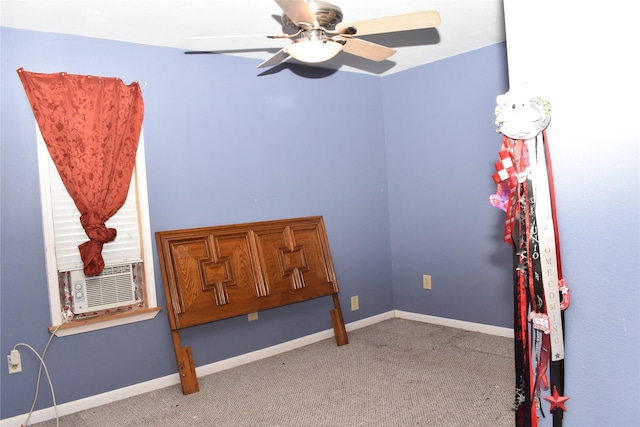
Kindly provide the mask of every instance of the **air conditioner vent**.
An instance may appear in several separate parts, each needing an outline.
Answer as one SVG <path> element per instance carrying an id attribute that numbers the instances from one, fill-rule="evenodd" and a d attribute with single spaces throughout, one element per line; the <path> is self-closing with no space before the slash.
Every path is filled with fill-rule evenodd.
<path id="1" fill-rule="evenodd" d="M 96 276 L 85 277 L 81 270 L 76 270 L 71 272 L 72 300 L 72 311 L 77 314 L 129 305 L 136 303 L 135 294 L 135 285 L 133 279 L 131 264 L 126 264 L 106 267 L 100 275 Z"/>

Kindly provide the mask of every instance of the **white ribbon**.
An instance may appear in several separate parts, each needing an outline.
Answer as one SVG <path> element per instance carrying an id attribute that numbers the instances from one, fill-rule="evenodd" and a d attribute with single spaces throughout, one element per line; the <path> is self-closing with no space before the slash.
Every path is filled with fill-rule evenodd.
<path id="1" fill-rule="evenodd" d="M 538 237 L 540 248 L 539 252 L 541 259 L 542 277 L 547 313 L 549 320 L 551 352 L 551 361 L 564 360 L 564 344 L 558 278 L 557 255 L 555 241 L 555 234 L 553 221 L 549 180 L 546 162 L 543 133 L 541 132 L 533 139 L 527 140 L 531 173 L 534 187 L 534 195 L 536 206 L 536 221 L 538 229 Z"/>

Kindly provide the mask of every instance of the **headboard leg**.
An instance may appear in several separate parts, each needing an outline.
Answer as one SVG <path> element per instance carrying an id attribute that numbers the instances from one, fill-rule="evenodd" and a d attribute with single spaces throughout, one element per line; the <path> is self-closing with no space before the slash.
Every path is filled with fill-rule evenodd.
<path id="1" fill-rule="evenodd" d="M 345 326 L 338 295 L 339 294 L 335 293 L 331 296 L 333 297 L 334 309 L 330 311 L 331 318 L 336 340 L 337 345 L 340 346 L 348 344 L 348 338 Z"/>
<path id="2" fill-rule="evenodd" d="M 181 347 L 179 335 L 177 329 L 172 332 L 172 337 L 178 368 L 178 372 L 182 388 L 183 395 L 194 393 L 199 391 L 198 379 L 195 370 L 191 348 L 190 346 L 186 347 Z"/>

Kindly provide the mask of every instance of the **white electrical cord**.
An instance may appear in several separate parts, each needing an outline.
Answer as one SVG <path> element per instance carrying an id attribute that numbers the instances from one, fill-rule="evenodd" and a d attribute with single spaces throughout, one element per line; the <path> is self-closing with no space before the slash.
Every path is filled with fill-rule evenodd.
<path id="1" fill-rule="evenodd" d="M 34 353 L 40 361 L 40 365 L 38 371 L 36 387 L 34 399 L 30 410 L 24 422 L 21 427 L 27 426 L 30 418 L 34 410 L 39 392 L 39 388 L 42 370 L 44 368 L 46 376 L 48 380 L 51 391 L 56 421 L 56 426 L 59 426 L 59 419 L 57 411 L 57 406 L 54 388 L 46 365 L 44 361 L 44 357 L 51 342 L 57 331 L 62 325 L 62 323 L 55 328 L 55 329 L 52 333 L 41 355 L 32 347 L 25 343 L 16 343 L 13 348 L 15 350 L 20 346 L 26 347 Z"/>

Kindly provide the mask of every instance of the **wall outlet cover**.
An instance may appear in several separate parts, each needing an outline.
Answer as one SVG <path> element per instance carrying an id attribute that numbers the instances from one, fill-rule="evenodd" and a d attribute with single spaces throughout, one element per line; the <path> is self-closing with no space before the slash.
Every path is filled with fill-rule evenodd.
<path id="1" fill-rule="evenodd" d="M 431 276 L 432 275 L 423 275 L 423 288 L 428 290 L 432 289 Z"/>

